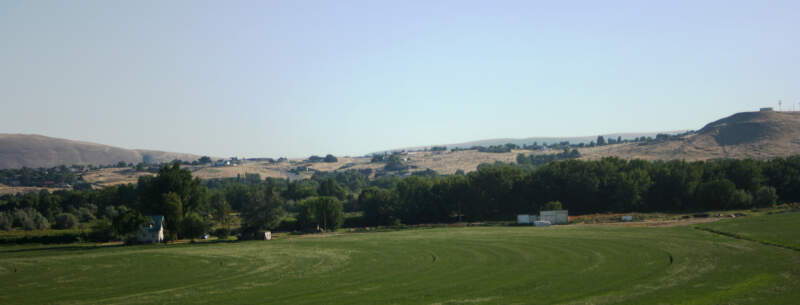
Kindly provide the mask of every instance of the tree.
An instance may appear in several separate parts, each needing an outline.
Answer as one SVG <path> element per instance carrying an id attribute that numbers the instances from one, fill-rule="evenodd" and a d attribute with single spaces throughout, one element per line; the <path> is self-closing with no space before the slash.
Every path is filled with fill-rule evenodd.
<path id="1" fill-rule="evenodd" d="M 164 215 L 167 228 L 171 238 L 176 238 L 180 227 L 180 220 L 189 213 L 207 211 L 208 203 L 206 189 L 198 178 L 193 178 L 191 172 L 180 168 L 180 163 L 176 162 L 169 166 L 163 166 L 156 176 L 143 176 L 139 178 L 137 190 L 139 206 L 138 210 L 145 214 L 154 215 Z"/>
<path id="2" fill-rule="evenodd" d="M 399 221 L 398 214 L 399 209 L 396 204 L 391 191 L 374 187 L 370 187 L 362 191 L 358 199 L 358 205 L 363 211 L 363 217 L 366 223 L 370 225 L 393 225 L 397 221 Z"/>
<path id="3" fill-rule="evenodd" d="M 563 209 L 562 204 L 560 201 L 551 201 L 546 203 L 542 206 L 542 210 L 561 210 Z"/>
<path id="4" fill-rule="evenodd" d="M 225 228 L 230 232 L 230 227 L 232 220 L 231 214 L 232 210 L 225 197 L 223 193 L 216 193 L 210 198 L 211 203 L 212 213 L 213 218 L 217 225 L 221 226 Z"/>
<path id="5" fill-rule="evenodd" d="M 133 210 L 128 210 L 118 214 L 113 218 L 112 225 L 112 230 L 115 236 L 119 239 L 121 239 L 127 242 L 135 238 L 136 233 L 140 230 L 143 225 L 149 221 L 148 219 L 139 213 Z"/>
<path id="6" fill-rule="evenodd" d="M 724 178 L 717 180 L 710 181 L 700 184 L 697 189 L 696 195 L 699 205 L 706 210 L 717 210 L 729 208 L 734 198 L 736 190 L 734 183 Z"/>
<path id="7" fill-rule="evenodd" d="M 310 228 L 319 227 L 326 231 L 338 228 L 342 225 L 344 219 L 343 214 L 343 208 L 342 204 L 337 198 L 329 196 L 314 197 L 301 201 L 298 217 L 298 223 L 301 227 Z"/>
<path id="8" fill-rule="evenodd" d="M 285 194 L 288 199 L 296 200 L 300 200 L 309 197 L 316 196 L 317 193 L 313 184 L 315 181 L 308 179 L 304 179 L 306 180 L 301 180 L 290 182 L 288 186 L 287 190 Z"/>
<path id="9" fill-rule="evenodd" d="M 79 222 L 77 217 L 75 215 L 68 213 L 60 213 L 55 218 L 55 229 L 71 229 L 77 226 Z"/>
<path id="10" fill-rule="evenodd" d="M 759 207 L 770 207 L 775 205 L 778 199 L 778 196 L 775 188 L 767 186 L 761 186 L 754 196 L 754 204 Z"/>
<path id="11" fill-rule="evenodd" d="M 331 154 L 329 154 L 324 158 L 324 162 L 333 163 L 338 162 L 338 159 L 334 156 Z"/>
<path id="12" fill-rule="evenodd" d="M 318 191 L 319 196 L 328 196 L 335 197 L 340 200 L 345 199 L 347 193 L 345 189 L 338 183 L 334 179 L 330 178 L 326 178 L 321 181 Z"/>
<path id="13" fill-rule="evenodd" d="M 203 164 L 208 164 L 212 162 L 212 159 L 210 157 L 206 156 L 202 156 L 202 157 L 198 159 L 198 163 Z"/>
<path id="14" fill-rule="evenodd" d="M 606 145 L 606 143 L 605 139 L 602 135 L 597 137 L 597 145 L 600 146 Z"/>
<path id="15" fill-rule="evenodd" d="M 206 229 L 206 224 L 200 216 L 196 213 L 190 213 L 182 220 L 181 224 L 181 228 L 182 236 L 186 238 L 195 239 L 201 237 L 205 233 Z"/>
<path id="16" fill-rule="evenodd" d="M 165 218 L 165 232 L 169 239 L 174 240 L 179 238 L 180 224 L 183 218 L 184 213 L 183 204 L 180 197 L 175 193 L 171 192 L 163 195 L 161 213 Z"/>
<path id="17" fill-rule="evenodd" d="M 13 223 L 13 219 L 11 215 L 7 213 L 4 213 L 0 212 L 0 229 L 7 231 L 11 230 L 12 228 Z"/>
<path id="18" fill-rule="evenodd" d="M 277 228 L 283 214 L 281 198 L 272 185 L 267 185 L 259 189 L 254 190 L 250 197 L 250 200 L 241 213 L 242 221 L 242 235 L 247 238 L 253 236 L 259 231 Z"/>

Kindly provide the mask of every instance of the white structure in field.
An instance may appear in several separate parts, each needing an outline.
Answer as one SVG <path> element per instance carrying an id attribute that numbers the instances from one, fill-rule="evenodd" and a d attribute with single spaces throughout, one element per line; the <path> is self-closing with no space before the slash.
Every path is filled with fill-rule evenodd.
<path id="1" fill-rule="evenodd" d="M 259 234 L 259 239 L 264 240 L 271 240 L 271 231 L 264 231 L 260 233 L 263 233 L 263 236 L 261 236 L 262 234 Z"/>
<path id="2" fill-rule="evenodd" d="M 568 210 L 554 210 L 550 211 L 541 211 L 540 213 L 539 220 L 544 221 L 548 221 L 552 224 L 564 224 L 568 223 Z"/>
<path id="3" fill-rule="evenodd" d="M 556 210 L 552 211 L 541 211 L 539 216 L 534 215 L 522 214 L 517 215 L 517 224 L 533 224 L 538 226 L 540 225 L 535 224 L 539 221 L 543 221 L 548 222 L 548 226 L 551 224 L 564 224 L 568 223 L 568 210 Z"/>
<path id="4" fill-rule="evenodd" d="M 621 221 L 625 222 L 629 222 L 633 221 L 633 216 L 627 215 L 621 217 Z"/>
<path id="5" fill-rule="evenodd" d="M 534 224 L 537 227 L 549 227 L 551 224 L 551 222 L 547 221 L 535 221 Z"/>
<path id="6" fill-rule="evenodd" d="M 138 241 L 144 243 L 156 243 L 164 241 L 164 215 L 154 215 L 150 217 L 149 221 L 142 226 L 137 237 Z"/>

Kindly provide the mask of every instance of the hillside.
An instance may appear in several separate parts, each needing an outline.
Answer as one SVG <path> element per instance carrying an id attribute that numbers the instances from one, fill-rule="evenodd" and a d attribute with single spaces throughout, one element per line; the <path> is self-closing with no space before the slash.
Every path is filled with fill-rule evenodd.
<path id="1" fill-rule="evenodd" d="M 176 159 L 189 160 L 197 160 L 199 156 L 188 154 L 146 150 L 133 150 L 92 143 L 28 134 L 0 134 L 0 168 L 39 167 L 50 167 L 62 165 L 83 164 L 97 165 L 104 164 L 113 164 L 123 161 L 129 163 L 136 163 L 145 161 L 156 162 L 168 161 Z"/>
<path id="2" fill-rule="evenodd" d="M 695 160 L 703 160 L 719 158 L 744 158 L 765 159 L 792 155 L 800 153 L 800 112 L 784 112 L 767 111 L 763 112 L 744 112 L 735 114 L 708 124 L 694 134 L 675 140 L 645 144 L 641 143 L 634 143 L 588 148 L 580 151 L 586 159 L 595 159 L 607 156 L 616 156 L 627 159 L 666 160 L 674 159 Z"/>

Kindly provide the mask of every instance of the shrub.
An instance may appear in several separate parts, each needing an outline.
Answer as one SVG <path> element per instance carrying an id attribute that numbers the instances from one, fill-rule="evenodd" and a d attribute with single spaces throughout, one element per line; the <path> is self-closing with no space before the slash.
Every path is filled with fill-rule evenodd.
<path id="1" fill-rule="evenodd" d="M 0 229 L 7 231 L 11 230 L 12 228 L 13 222 L 13 218 L 10 214 L 6 213 L 0 213 Z"/>
<path id="2" fill-rule="evenodd" d="M 89 235 L 89 240 L 96 242 L 107 242 L 113 240 L 114 237 L 112 224 L 110 220 L 103 218 L 97 220 L 91 225 L 91 229 Z"/>
<path id="3" fill-rule="evenodd" d="M 46 218 L 37 211 L 28 207 L 27 209 L 18 209 L 14 210 L 13 215 L 13 227 L 20 227 L 26 230 L 43 229 L 48 229 L 50 225 Z"/>
<path id="4" fill-rule="evenodd" d="M 33 218 L 34 228 L 40 230 L 45 230 L 50 228 L 50 224 L 46 217 L 45 217 L 41 214 L 37 212 L 37 213 L 33 215 Z"/>
<path id="5" fill-rule="evenodd" d="M 68 213 L 61 213 L 56 216 L 55 221 L 55 228 L 58 229 L 70 229 L 75 227 L 78 223 L 78 219 L 75 215 Z"/>
<path id="6" fill-rule="evenodd" d="M 214 231 L 213 234 L 215 236 L 220 239 L 226 239 L 230 236 L 230 232 L 231 233 L 229 229 L 222 227 L 224 228 L 219 228 Z"/>

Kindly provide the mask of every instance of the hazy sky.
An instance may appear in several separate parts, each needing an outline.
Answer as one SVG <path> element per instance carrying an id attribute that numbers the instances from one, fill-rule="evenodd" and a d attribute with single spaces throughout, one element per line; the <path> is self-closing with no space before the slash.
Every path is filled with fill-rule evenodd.
<path id="1" fill-rule="evenodd" d="M 598 135 L 602 133 L 699 129 L 706 123 L 737 112 L 775 105 L 782 99 L 787 109 L 800 102 L 800 1 L 627 1 L 288 1 L 0 1 L 0 133 L 32 133 L 126 147 L 226 156 L 300 157 L 315 154 L 359 155 L 385 149 L 505 137 Z"/>

